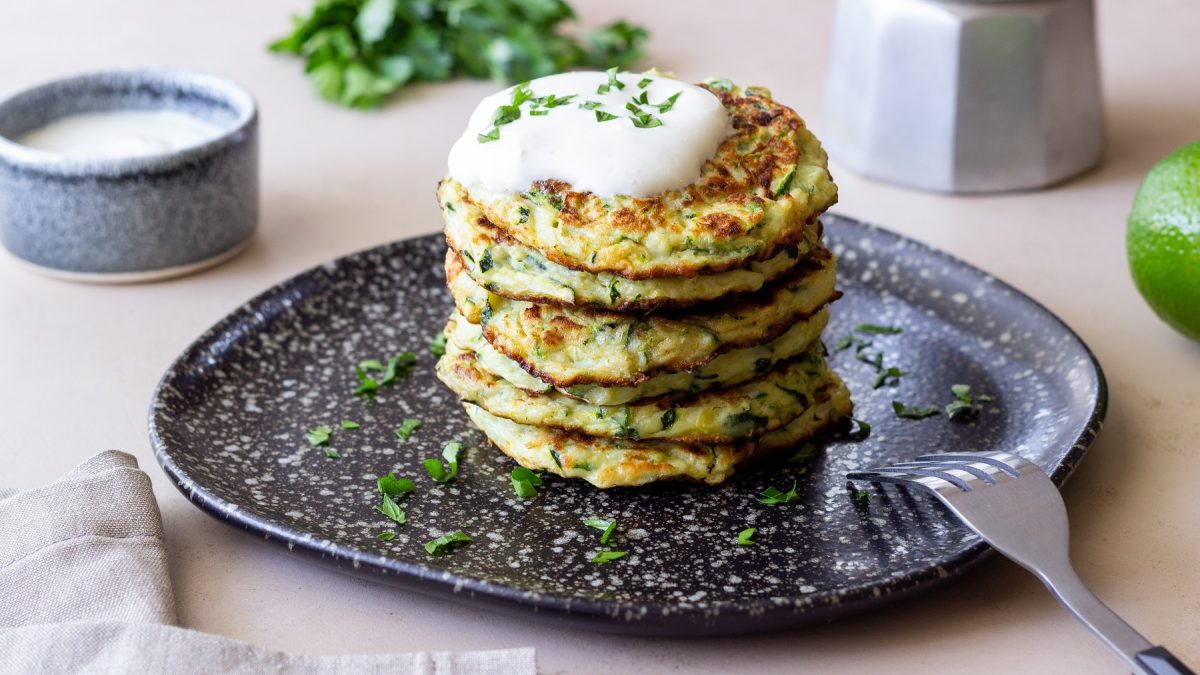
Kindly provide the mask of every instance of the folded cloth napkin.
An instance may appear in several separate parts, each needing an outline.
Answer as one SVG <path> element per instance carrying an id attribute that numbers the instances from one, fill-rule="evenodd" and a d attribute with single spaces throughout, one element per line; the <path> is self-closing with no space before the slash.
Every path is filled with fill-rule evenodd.
<path id="1" fill-rule="evenodd" d="M 161 519 L 149 480 L 132 456 L 115 450 L 96 455 L 52 485 L 23 492 L 0 491 L 0 672 L 5 673 L 427 673 L 500 674 L 536 672 L 533 649 L 468 652 L 427 652 L 381 655 L 316 656 L 289 654 L 174 626 L 176 611 L 168 572 Z"/>

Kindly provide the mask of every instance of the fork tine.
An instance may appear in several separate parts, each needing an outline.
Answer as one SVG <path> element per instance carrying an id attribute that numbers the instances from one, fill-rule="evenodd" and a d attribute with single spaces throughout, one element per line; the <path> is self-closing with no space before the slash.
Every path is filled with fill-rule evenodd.
<path id="1" fill-rule="evenodd" d="M 950 487 L 953 485 L 947 482 L 937 483 L 943 479 L 936 476 L 925 476 L 913 474 L 901 474 L 895 475 L 871 470 L 869 471 L 847 473 L 847 479 L 853 481 L 863 481 L 880 484 L 886 483 L 910 487 L 917 486 L 933 491 L 943 487 Z"/>
<path id="2" fill-rule="evenodd" d="M 1007 453 L 941 453 L 916 457 L 920 461 L 960 461 L 975 462 L 990 465 L 1001 470 L 1015 478 L 1020 476 L 1017 462 L 1028 463 L 1023 459 Z"/>
<path id="3" fill-rule="evenodd" d="M 971 491 L 971 487 L 962 478 L 946 472 L 937 470 L 917 467 L 897 467 L 876 467 L 865 472 L 851 473 L 847 474 L 847 478 L 851 480 L 867 480 L 877 482 L 898 482 L 905 479 L 909 482 L 917 482 L 917 478 L 933 478 L 942 480 L 964 491 Z M 895 481 L 880 481 L 879 477 L 889 477 L 899 479 Z"/>
<path id="4" fill-rule="evenodd" d="M 948 472 L 955 471 L 962 471 L 990 485 L 994 485 L 997 481 L 989 472 L 964 462 L 947 461 L 943 462 L 918 460 L 910 462 L 904 462 L 892 465 L 892 468 L 916 468 L 935 469 Z"/>

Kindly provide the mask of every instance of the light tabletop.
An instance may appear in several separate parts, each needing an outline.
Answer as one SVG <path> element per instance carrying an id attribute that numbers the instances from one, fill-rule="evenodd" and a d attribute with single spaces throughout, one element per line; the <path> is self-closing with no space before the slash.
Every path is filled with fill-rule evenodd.
<path id="1" fill-rule="evenodd" d="M 289 14 L 307 8 L 307 0 L 10 2 L 0 25 L 0 94 L 77 71 L 150 65 L 193 68 L 227 76 L 249 87 L 260 101 L 262 121 L 262 217 L 259 234 L 249 250 L 223 267 L 175 281 L 123 287 L 77 285 L 35 276 L 0 256 L 0 484 L 21 488 L 49 483 L 94 452 L 113 447 L 134 453 L 153 480 L 164 519 L 182 625 L 275 648 L 317 654 L 536 647 L 541 671 L 863 672 L 868 671 L 1123 672 L 1121 667 L 1027 573 L 999 557 L 938 589 L 886 609 L 823 627 L 741 638 L 657 639 L 603 635 L 545 626 L 346 577 L 218 522 L 191 505 L 156 467 L 145 423 L 152 390 L 167 365 L 202 331 L 264 288 L 324 261 L 395 239 L 436 232 L 440 221 L 433 193 L 451 145 L 478 99 L 497 87 L 485 81 L 414 87 L 379 112 L 354 112 L 320 101 L 294 59 L 267 54 L 265 44 L 290 28 Z M 1071 520 L 1074 562 L 1085 582 L 1131 624 L 1193 666 L 1200 662 L 1200 349 L 1154 317 L 1130 281 L 1124 254 L 1124 221 L 1141 178 L 1156 160 L 1200 135 L 1200 4 L 1187 0 L 1101 1 L 1099 27 L 1109 145 L 1102 167 L 1052 190 L 993 196 L 956 197 L 911 191 L 862 179 L 833 162 L 841 197 L 837 210 L 938 246 L 1016 285 L 1062 317 L 1094 350 L 1107 374 L 1111 398 L 1105 429 L 1064 492 Z M 831 1 L 653 2 L 579 0 L 577 6 L 587 26 L 624 16 L 652 30 L 648 63 L 693 81 L 713 74 L 768 87 L 822 133 L 821 101 L 833 6 Z M 64 495 L 86 509 L 88 495 Z"/>

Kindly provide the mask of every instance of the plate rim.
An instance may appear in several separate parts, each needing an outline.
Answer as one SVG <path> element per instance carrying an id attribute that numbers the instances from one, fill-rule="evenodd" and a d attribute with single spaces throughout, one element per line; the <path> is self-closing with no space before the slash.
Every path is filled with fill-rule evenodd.
<path id="1" fill-rule="evenodd" d="M 254 318 L 264 304 L 286 297 L 300 280 L 328 271 L 343 261 L 378 250 L 442 237 L 437 231 L 367 247 L 312 266 L 273 285 L 244 302 L 196 337 L 169 365 L 155 386 L 148 412 L 149 435 L 155 459 L 176 488 L 193 504 L 210 516 L 295 551 L 313 556 L 351 574 L 439 598 L 449 597 L 474 606 L 483 605 L 506 614 L 606 632 L 685 636 L 745 634 L 822 623 L 897 601 L 952 581 L 990 557 L 995 551 L 982 541 L 937 565 L 909 568 L 888 580 L 885 594 L 873 596 L 880 583 L 861 583 L 792 598 L 788 604 L 773 603 L 768 599 L 708 602 L 708 609 L 682 609 L 678 603 L 624 603 L 525 591 L 515 587 L 354 548 L 353 556 L 341 554 L 338 545 L 325 546 L 302 530 L 281 525 L 220 498 L 188 476 L 176 462 L 160 433 L 159 420 L 163 391 L 172 379 L 230 327 Z M 828 213 L 823 216 L 917 248 L 955 266 L 985 278 L 1049 316 L 1086 354 L 1096 381 L 1095 395 L 1089 402 L 1091 409 L 1081 432 L 1061 458 L 1050 477 L 1060 490 L 1095 442 L 1107 413 L 1109 395 L 1106 374 L 1092 349 L 1070 325 L 1043 304 L 1002 279 L 950 253 L 896 231 L 838 213 Z M 628 619 L 621 616 L 628 606 L 639 608 L 640 618 Z"/>

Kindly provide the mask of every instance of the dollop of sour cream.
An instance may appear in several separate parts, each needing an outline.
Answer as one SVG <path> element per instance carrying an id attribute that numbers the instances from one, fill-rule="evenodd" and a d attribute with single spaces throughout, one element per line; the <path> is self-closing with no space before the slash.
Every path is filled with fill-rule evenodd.
<path id="1" fill-rule="evenodd" d="M 25 134 L 15 140 L 22 145 L 45 151 L 69 156 L 93 158 L 118 158 L 142 156 L 168 152 L 200 144 L 219 135 L 221 130 L 214 125 L 185 113 L 168 110 L 119 110 L 68 115 Z"/>
<path id="2" fill-rule="evenodd" d="M 513 114 L 512 109 L 497 113 L 524 96 L 513 87 L 484 98 L 470 117 L 466 130 L 451 149 L 448 160 L 450 176 L 467 186 L 493 193 L 514 193 L 526 190 L 537 180 L 555 179 L 572 184 L 573 189 L 603 196 L 625 195 L 647 197 L 687 186 L 699 178 L 702 167 L 732 130 L 730 118 L 718 98 L 703 88 L 661 76 L 625 72 L 614 76 L 604 72 L 569 72 L 532 80 L 524 87 L 531 98 L 519 103 L 520 117 L 497 125 Z M 565 104 L 556 102 L 572 96 Z"/>

